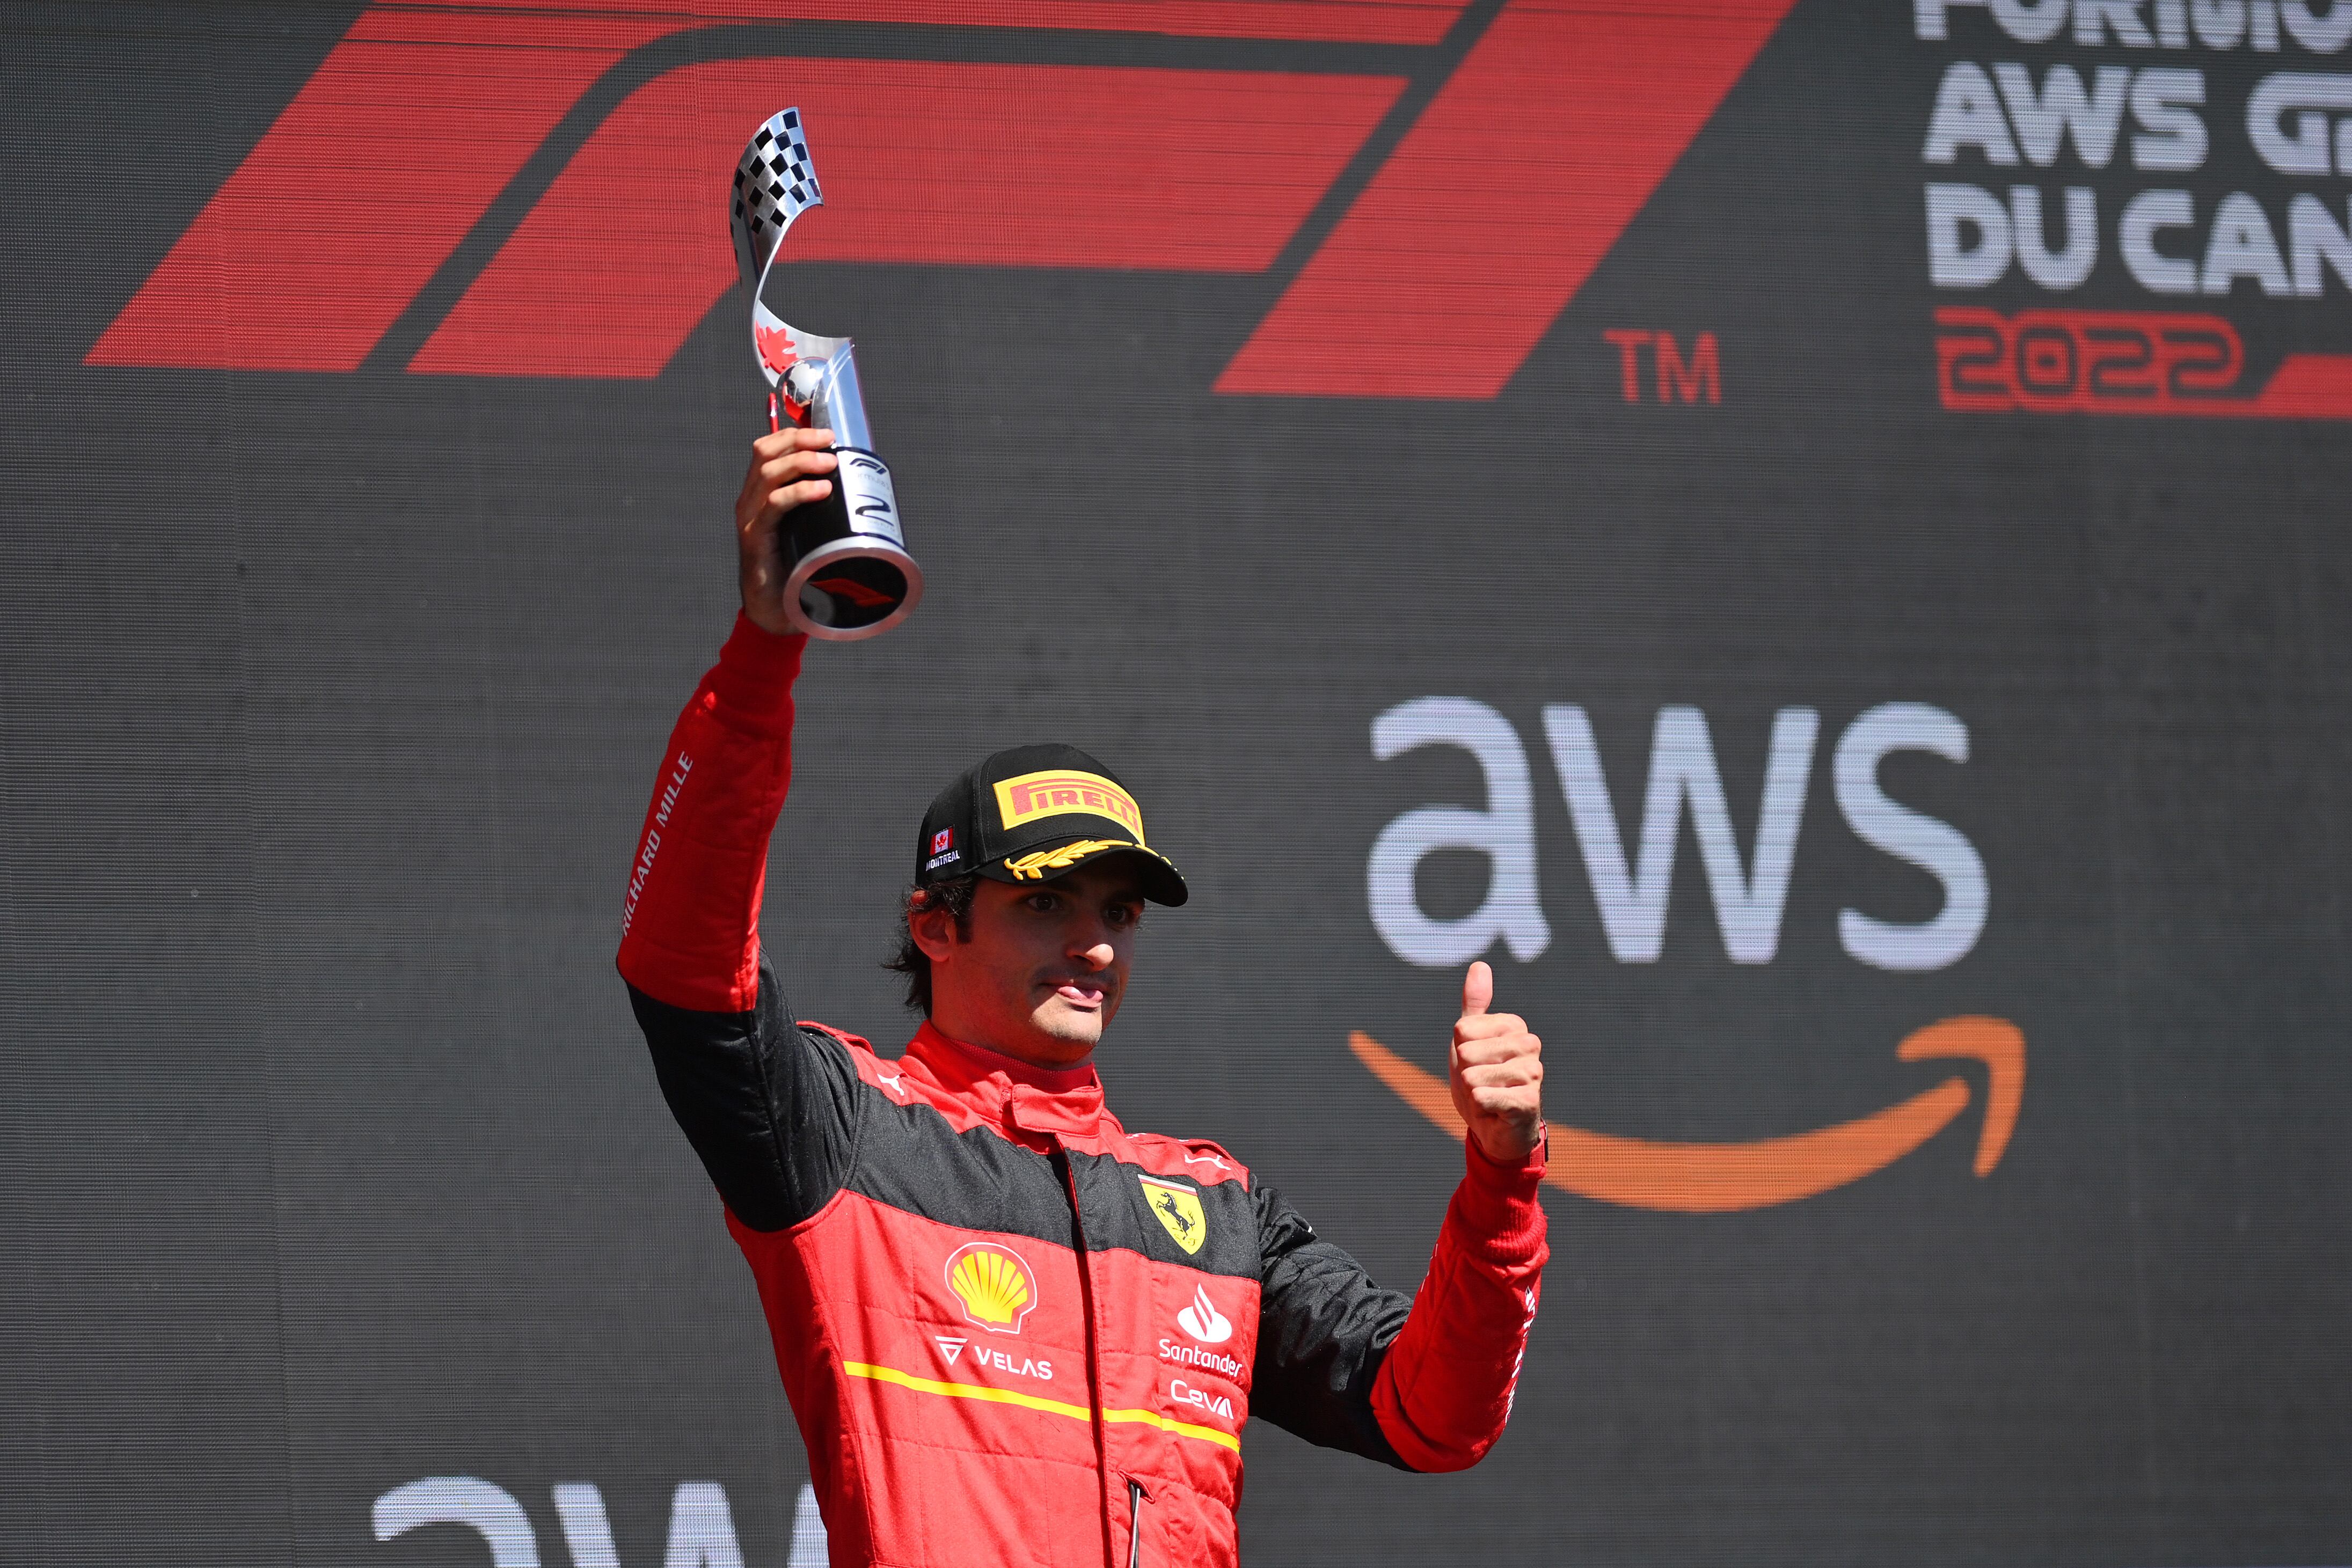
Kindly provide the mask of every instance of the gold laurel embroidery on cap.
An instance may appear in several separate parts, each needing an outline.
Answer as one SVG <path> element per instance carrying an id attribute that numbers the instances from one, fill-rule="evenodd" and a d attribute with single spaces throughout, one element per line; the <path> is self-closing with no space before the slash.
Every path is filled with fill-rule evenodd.
<path id="1" fill-rule="evenodd" d="M 1110 849 L 1137 849 L 1142 847 L 1126 841 L 1083 840 L 1055 849 L 1034 852 L 1016 859 L 1008 858 L 1003 863 L 1015 877 L 1041 880 L 1047 870 L 1065 870 L 1087 855 Z"/>

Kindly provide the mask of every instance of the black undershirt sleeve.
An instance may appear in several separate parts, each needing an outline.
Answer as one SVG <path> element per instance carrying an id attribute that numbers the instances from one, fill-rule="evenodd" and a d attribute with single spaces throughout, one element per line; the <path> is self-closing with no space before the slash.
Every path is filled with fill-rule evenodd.
<path id="1" fill-rule="evenodd" d="M 1318 1446 L 1344 1449 L 1409 1470 L 1381 1429 L 1371 1404 L 1371 1390 L 1390 1345 L 1402 1331 L 1412 1306 L 1411 1297 L 1379 1287 L 1358 1261 L 1339 1248 L 1317 1239 L 1311 1227 L 1273 1188 L 1259 1185 L 1255 1189 L 1262 1261 L 1260 1314 L 1251 1412 Z"/>
<path id="2" fill-rule="evenodd" d="M 632 1006 L 646 1039 L 663 1094 L 731 1214 L 745 1226 L 759 1232 L 784 1229 L 821 1209 L 846 1178 L 856 1146 L 861 1086 L 845 1048 L 829 1035 L 795 1025 L 765 955 L 761 956 L 756 1006 L 747 1013 L 705 1012 L 673 1007 L 630 987 Z"/>

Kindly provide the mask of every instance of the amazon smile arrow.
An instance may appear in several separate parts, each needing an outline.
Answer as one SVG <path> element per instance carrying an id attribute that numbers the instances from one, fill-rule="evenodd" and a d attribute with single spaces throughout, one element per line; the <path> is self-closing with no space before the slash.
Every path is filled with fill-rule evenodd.
<path id="1" fill-rule="evenodd" d="M 1725 1212 L 1773 1206 L 1807 1198 L 1872 1174 L 1918 1148 L 1959 1115 L 1971 1099 L 1968 1080 L 1955 1075 L 1909 1099 L 1856 1120 L 1794 1134 L 1749 1142 L 1712 1144 L 1647 1141 L 1551 1124 L 1546 1182 L 1579 1196 L 1621 1206 L 1676 1212 Z M 2021 1105 L 2026 1058 L 2022 1032 L 2006 1019 L 1969 1016 L 1939 1020 L 1907 1036 L 1896 1049 L 1899 1061 L 1971 1057 L 1986 1064 L 1989 1085 L 1973 1169 L 1981 1177 L 1999 1165 Z M 1353 1031 L 1349 1042 L 1359 1061 L 1410 1106 L 1458 1140 L 1465 1135 L 1465 1124 L 1454 1109 L 1446 1082 L 1402 1058 L 1362 1031 Z"/>

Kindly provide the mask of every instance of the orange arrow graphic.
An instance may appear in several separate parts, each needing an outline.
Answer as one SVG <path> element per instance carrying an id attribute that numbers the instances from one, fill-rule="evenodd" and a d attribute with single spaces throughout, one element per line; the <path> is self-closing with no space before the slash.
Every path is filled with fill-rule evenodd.
<path id="1" fill-rule="evenodd" d="M 1916 1149 L 1958 1116 L 1971 1095 L 1966 1079 L 1955 1076 L 1903 1102 L 1856 1120 L 1795 1134 L 1745 1143 L 1708 1144 L 1647 1141 L 1555 1125 L 1549 1128 L 1548 1183 L 1580 1196 L 1621 1206 L 1681 1212 L 1724 1212 L 1772 1206 L 1806 1198 L 1870 1175 Z M 2005 1019 L 1969 1016 L 1943 1019 L 1912 1033 L 1897 1048 L 1899 1061 L 1969 1057 L 1986 1063 L 1990 1083 L 1973 1169 L 1981 1177 L 1999 1165 L 2022 1103 L 2026 1046 L 2021 1030 Z M 1353 1031 L 1349 1044 L 1360 1061 L 1411 1107 L 1459 1140 L 1465 1125 L 1454 1107 L 1447 1083 L 1392 1052 L 1362 1031 Z"/>

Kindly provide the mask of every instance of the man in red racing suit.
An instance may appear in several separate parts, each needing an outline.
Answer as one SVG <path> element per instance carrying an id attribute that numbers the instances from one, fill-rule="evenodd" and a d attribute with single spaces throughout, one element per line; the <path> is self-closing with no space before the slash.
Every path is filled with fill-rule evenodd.
<path id="1" fill-rule="evenodd" d="M 1474 965 L 1454 1051 L 1454 1098 L 1472 1125 L 1466 1164 L 1416 1298 L 1385 1290 L 1217 1144 L 1128 1132 L 1107 1108 L 1087 1039 L 1033 1048 L 1015 1025 L 995 1039 L 950 1038 L 941 1005 L 895 1061 L 828 1026 L 794 1022 L 757 934 L 768 844 L 789 783 L 793 691 L 806 639 L 781 633 L 774 533 L 783 511 L 823 494 L 827 433 L 786 431 L 760 441 L 738 511 L 746 610 L 674 730 L 632 869 L 618 961 L 669 1106 L 709 1173 L 758 1283 L 783 1383 L 803 1435 L 835 1568 L 1017 1563 L 1093 1568 L 1234 1564 L 1243 1426 L 1249 1416 L 1410 1471 L 1454 1470 L 1476 1463 L 1502 1434 L 1546 1260 L 1537 1045 L 1516 1018 L 1483 1016 L 1492 976 Z M 1120 909 L 1183 900 L 1181 879 L 1145 844 L 1140 810 L 1099 764 L 1058 747 L 1086 800 L 1113 806 L 1028 824 L 1045 848 L 1002 860 L 972 919 L 1048 917 L 1086 925 L 1040 1009 L 1107 1019 L 1126 970 Z M 994 819 L 969 827 L 926 825 L 912 908 L 924 907 L 922 865 L 953 841 L 979 852 Z M 909 916 L 948 958 L 998 950 Z M 1102 888 L 1101 913 L 1067 893 Z"/>

